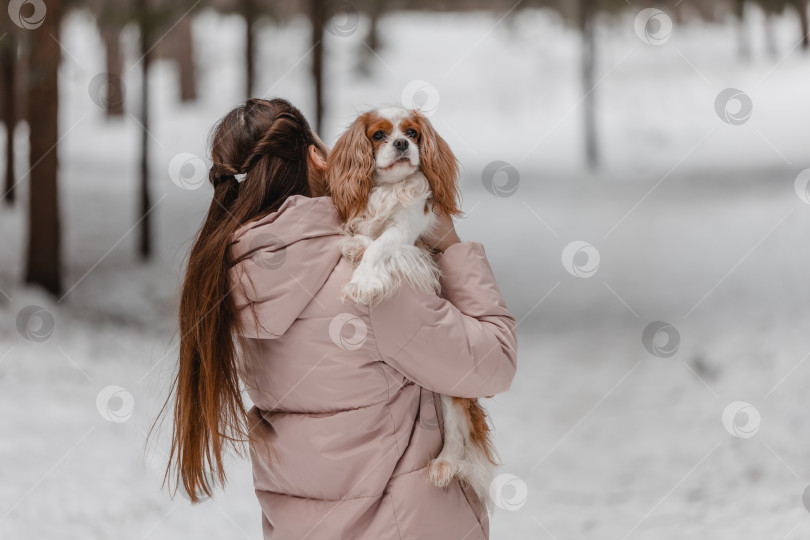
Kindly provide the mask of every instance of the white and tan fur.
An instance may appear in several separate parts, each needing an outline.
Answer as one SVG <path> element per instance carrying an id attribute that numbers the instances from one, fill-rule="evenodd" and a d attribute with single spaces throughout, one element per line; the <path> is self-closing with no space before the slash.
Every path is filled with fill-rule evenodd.
<path id="1" fill-rule="evenodd" d="M 361 115 L 337 143 L 327 163 L 327 180 L 332 198 L 345 223 L 341 251 L 344 256 L 355 264 L 351 279 L 342 289 L 343 298 L 361 304 L 370 304 L 387 298 L 404 282 L 423 293 L 440 294 L 439 272 L 431 252 L 419 243 L 420 237 L 431 230 L 437 214 L 458 215 L 458 164 L 445 141 L 436 133 L 427 119 L 417 112 L 398 108 L 383 108 Z M 429 463 L 429 480 L 438 487 L 445 487 L 457 476 L 473 487 L 481 499 L 489 502 L 488 491 L 496 461 L 484 410 L 476 400 L 441 395 L 441 404 L 444 421 L 444 444 L 442 452 Z"/>

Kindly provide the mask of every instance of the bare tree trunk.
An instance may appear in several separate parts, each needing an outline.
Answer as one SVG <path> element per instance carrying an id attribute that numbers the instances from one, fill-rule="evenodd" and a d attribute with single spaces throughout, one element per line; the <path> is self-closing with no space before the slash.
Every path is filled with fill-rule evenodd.
<path id="1" fill-rule="evenodd" d="M 746 23 L 745 14 L 745 0 L 734 0 L 734 9 L 738 24 L 738 51 L 740 58 L 748 62 L 752 56 L 752 50 L 750 41 L 750 37 Z"/>
<path id="2" fill-rule="evenodd" d="M 367 14 L 370 22 L 368 31 L 365 39 L 364 46 L 360 49 L 358 70 L 362 75 L 369 76 L 373 73 L 373 68 L 378 64 L 374 54 L 378 53 L 381 46 L 378 24 L 383 10 L 383 6 L 380 1 L 372 0 L 367 7 Z"/>
<path id="3" fill-rule="evenodd" d="M 29 231 L 26 268 L 26 282 L 40 285 L 54 295 L 60 294 L 62 289 L 61 277 L 60 224 L 57 175 L 58 171 L 58 152 L 56 147 L 58 139 L 58 71 L 60 59 L 60 47 L 58 43 L 62 13 L 62 0 L 49 0 L 48 12 L 41 27 L 33 31 L 31 42 L 30 73 L 28 80 L 28 117 L 30 124 L 30 158 L 31 162 L 29 204 Z"/>
<path id="4" fill-rule="evenodd" d="M 174 30 L 177 34 L 177 49 L 176 54 L 179 65 L 180 75 L 180 85 L 181 101 L 186 102 L 197 100 L 197 86 L 192 33 L 191 17 L 183 17 L 178 23 Z"/>
<path id="5" fill-rule="evenodd" d="M 808 20 L 808 4 L 807 0 L 792 0 L 798 12 L 800 20 L 802 36 L 802 49 L 806 51 L 810 50 L 810 23 Z"/>
<path id="6" fill-rule="evenodd" d="M 13 205 L 15 198 L 15 167 L 14 136 L 17 119 L 16 107 L 17 85 L 16 73 L 17 63 L 17 43 L 14 33 L 8 33 L 0 51 L 0 74 L 2 78 L 3 116 L 7 130 L 6 149 L 6 163 L 3 198 L 7 205 Z"/>
<path id="7" fill-rule="evenodd" d="M 326 19 L 325 8 L 326 6 L 324 0 L 310 0 L 310 16 L 312 27 L 311 43 L 313 56 L 312 67 L 313 78 L 315 89 L 315 131 L 321 132 L 324 109 L 323 111 L 323 104 L 324 80 L 323 73 L 323 39 L 324 27 Z"/>
<path id="8" fill-rule="evenodd" d="M 106 71 L 110 76 L 107 81 L 107 88 L 108 98 L 106 101 L 106 113 L 109 117 L 122 116 L 124 113 L 124 100 L 119 98 L 123 95 L 122 81 L 123 73 L 123 59 L 120 44 L 120 28 L 112 26 L 105 26 L 101 31 L 103 41 L 106 55 Z"/>
<path id="9" fill-rule="evenodd" d="M 31 32 L 22 32 L 17 34 L 18 53 L 16 61 L 16 69 L 15 73 L 16 81 L 16 88 L 15 101 L 17 114 L 16 119 L 18 124 L 23 121 L 29 122 L 28 114 L 29 102 L 30 102 L 27 91 L 31 65 L 30 52 Z"/>
<path id="10" fill-rule="evenodd" d="M 595 76 L 596 60 L 595 26 L 596 4 L 595 0 L 580 0 L 579 24 L 582 37 L 582 58 L 581 73 L 584 96 L 584 128 L 586 163 L 590 169 L 597 168 L 599 161 L 599 156 L 597 139 L 596 110 L 595 94 L 594 90 L 596 82 Z"/>
<path id="11" fill-rule="evenodd" d="M 765 13 L 764 25 L 766 49 L 770 57 L 774 59 L 779 59 L 777 40 L 774 29 L 774 13 Z"/>
<path id="12" fill-rule="evenodd" d="M 149 69 L 151 61 L 152 38 L 151 34 L 153 21 L 149 14 L 149 5 L 147 0 L 138 0 L 140 27 L 141 79 L 142 84 L 141 95 L 140 119 L 141 127 L 140 185 L 139 196 L 139 217 L 140 221 L 138 249 L 139 256 L 143 260 L 148 260 L 152 254 L 152 239 L 150 210 L 151 200 L 149 189 L 149 83 Z"/>
<path id="13" fill-rule="evenodd" d="M 257 14 L 257 10 L 255 4 L 255 0 L 242 0 L 242 14 L 245 20 L 245 27 L 246 29 L 244 47 L 245 47 L 245 72 L 246 98 L 252 98 L 255 87 L 255 34 L 254 19 Z"/>
<path id="14" fill-rule="evenodd" d="M 370 20 L 370 25 L 367 40 L 367 44 L 370 49 L 375 52 L 379 52 L 380 46 L 378 23 L 384 6 L 380 1 L 374 0 L 369 7 L 369 11 L 368 15 Z"/>

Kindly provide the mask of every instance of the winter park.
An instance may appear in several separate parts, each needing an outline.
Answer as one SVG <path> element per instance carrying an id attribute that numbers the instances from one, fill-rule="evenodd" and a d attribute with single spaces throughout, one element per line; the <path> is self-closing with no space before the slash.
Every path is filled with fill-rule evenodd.
<path id="1" fill-rule="evenodd" d="M 13 0 L 0 16 L 1 192 L 0 213 L 0 539 L 94 539 L 263 538 L 262 509 L 255 493 L 250 456 L 227 454 L 227 484 L 193 505 L 185 490 L 162 485 L 172 446 L 172 410 L 153 428 L 178 370 L 180 290 L 191 247 L 217 188 L 209 183 L 212 126 L 247 98 L 282 98 L 296 105 L 329 149 L 364 111 L 387 105 L 422 111 L 460 163 L 461 215 L 454 220 L 459 239 L 481 243 L 517 331 L 517 371 L 508 391 L 480 401 L 488 413 L 501 463 L 489 488 L 489 537 L 496 539 L 668 539 L 683 538 L 798 540 L 810 536 L 810 422 L 806 390 L 810 385 L 810 254 L 804 244 L 810 223 L 810 49 L 805 0 L 529 1 L 321 1 L 214 0 L 209 2 Z M 337 529 L 332 538 L 369 538 Z"/>

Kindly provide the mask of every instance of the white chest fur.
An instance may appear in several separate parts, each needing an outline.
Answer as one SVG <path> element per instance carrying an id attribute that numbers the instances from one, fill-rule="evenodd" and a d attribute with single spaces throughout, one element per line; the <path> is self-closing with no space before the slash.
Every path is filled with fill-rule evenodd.
<path id="1" fill-rule="evenodd" d="M 414 245 L 418 238 L 433 226 L 435 219 L 428 200 L 431 194 L 427 180 L 421 172 L 416 172 L 398 182 L 377 184 L 372 190 L 365 210 L 345 224 L 346 236 L 341 245 L 342 254 L 357 264 L 351 280 L 343 287 L 342 296 L 362 305 L 390 296 L 404 280 L 419 290 L 433 293 L 439 290 L 438 271 L 431 255 L 425 250 Z"/>

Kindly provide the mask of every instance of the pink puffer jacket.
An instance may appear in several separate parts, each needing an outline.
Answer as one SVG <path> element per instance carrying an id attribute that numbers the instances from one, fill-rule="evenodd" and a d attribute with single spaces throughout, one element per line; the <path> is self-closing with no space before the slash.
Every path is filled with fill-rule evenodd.
<path id="1" fill-rule="evenodd" d="M 250 449 L 255 488 L 263 513 L 264 538 L 287 540 L 320 539 L 391 540 L 418 539 L 467 540 L 488 538 L 488 519 L 485 506 L 469 488 L 454 481 L 446 490 L 429 484 L 426 466 L 442 449 L 441 412 L 437 393 L 465 397 L 485 397 L 508 390 L 516 369 L 515 320 L 506 308 L 480 243 L 453 244 L 439 259 L 444 297 L 421 294 L 404 285 L 391 299 L 369 308 L 339 301 L 341 287 L 349 278 L 353 267 L 339 254 L 339 218 L 329 198 L 289 197 L 278 211 L 237 231 L 232 249 L 234 292 L 244 327 L 245 349 L 240 356 L 240 376 L 254 405 L 249 414 L 255 440 Z"/>

